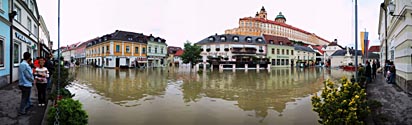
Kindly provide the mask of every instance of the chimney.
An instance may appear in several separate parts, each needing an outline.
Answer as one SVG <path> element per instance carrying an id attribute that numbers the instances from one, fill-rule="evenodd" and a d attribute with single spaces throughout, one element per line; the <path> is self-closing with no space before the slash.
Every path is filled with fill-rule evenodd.
<path id="1" fill-rule="evenodd" d="M 337 43 L 338 42 L 337 39 L 333 39 L 335 40 L 333 42 Z"/>
<path id="2" fill-rule="evenodd" d="M 215 33 L 215 37 L 216 36 L 219 34 Z"/>

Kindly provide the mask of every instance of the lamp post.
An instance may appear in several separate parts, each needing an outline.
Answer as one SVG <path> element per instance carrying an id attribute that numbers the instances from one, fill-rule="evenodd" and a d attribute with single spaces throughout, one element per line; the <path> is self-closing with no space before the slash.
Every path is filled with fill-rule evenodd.
<path id="1" fill-rule="evenodd" d="M 13 22 L 14 18 L 17 14 L 16 10 L 15 12 L 14 9 L 14 0 L 11 0 L 11 5 L 12 3 L 11 10 L 11 11 L 8 16 L 9 16 L 10 28 L 10 54 L 9 52 L 10 56 L 10 75 L 9 73 L 10 77 L 9 81 L 10 83 L 8 84 L 12 84 L 13 80 L 13 57 L 12 59 L 13 55 L 13 49 L 14 45 L 13 38 Z"/>

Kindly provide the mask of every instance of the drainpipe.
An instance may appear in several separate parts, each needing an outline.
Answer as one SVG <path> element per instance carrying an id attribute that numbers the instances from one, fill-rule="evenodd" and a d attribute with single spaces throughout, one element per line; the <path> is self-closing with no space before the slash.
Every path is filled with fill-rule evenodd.
<path id="1" fill-rule="evenodd" d="M 9 56 L 10 60 L 10 77 L 9 81 L 10 83 L 8 84 L 12 84 L 13 82 L 13 66 L 14 68 L 13 59 L 13 47 L 14 45 L 13 38 L 14 40 L 13 35 L 13 22 L 14 18 L 17 14 L 16 10 L 15 12 L 14 9 L 14 0 L 11 0 L 11 8 L 12 12 L 9 13 L 10 30 L 10 57 Z"/>

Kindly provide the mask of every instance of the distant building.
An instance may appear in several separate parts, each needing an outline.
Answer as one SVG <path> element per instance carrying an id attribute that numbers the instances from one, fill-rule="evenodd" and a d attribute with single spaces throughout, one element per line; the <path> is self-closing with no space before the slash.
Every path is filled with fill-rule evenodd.
<path id="1" fill-rule="evenodd" d="M 262 64 L 267 65 L 268 61 L 266 57 L 266 43 L 263 37 L 259 36 L 253 36 L 235 35 L 227 34 L 219 35 L 215 34 L 217 35 L 212 35 L 196 43 L 196 45 L 202 46 L 201 47 L 202 64 L 209 64 L 213 67 L 217 68 L 221 64 L 236 64 L 236 68 L 244 68 L 248 66 L 251 68 L 255 68 L 258 64 Z M 266 67 L 265 65 L 261 67 Z"/>
<path id="2" fill-rule="evenodd" d="M 333 53 L 330 58 L 331 60 L 330 67 L 337 67 L 342 66 L 355 65 L 355 50 L 347 48 L 345 49 L 338 50 Z M 359 51 L 356 53 L 360 54 L 358 56 L 359 63 L 361 62 L 362 58 L 361 50 L 357 50 Z"/>
<path id="3" fill-rule="evenodd" d="M 256 13 L 255 17 L 245 17 L 240 19 L 239 22 L 239 27 L 233 29 L 229 29 L 225 31 L 225 34 L 245 35 L 248 36 L 261 36 L 264 34 L 286 37 L 291 40 L 297 41 L 301 41 L 303 43 L 313 45 L 325 45 L 329 43 L 330 42 L 314 34 L 298 28 L 288 24 L 286 24 L 286 19 L 282 12 L 279 13 L 274 20 L 272 20 L 268 19 L 267 13 L 264 7 L 260 10 L 261 11 Z"/>
<path id="4" fill-rule="evenodd" d="M 61 57 L 65 58 L 62 60 L 67 61 L 74 63 L 75 59 L 74 61 L 76 49 L 80 43 L 81 42 L 78 42 L 70 45 L 66 45 L 68 46 L 61 48 L 62 52 L 61 50 Z"/>
<path id="5" fill-rule="evenodd" d="M 291 63 L 294 63 L 294 48 L 293 43 L 290 42 L 288 38 L 284 37 L 277 36 L 271 35 L 266 35 L 264 34 L 263 36 L 267 44 L 267 51 L 268 51 L 266 56 L 269 60 L 272 67 L 290 67 L 294 64 Z"/>
<path id="6" fill-rule="evenodd" d="M 155 37 L 150 34 L 150 37 L 149 35 L 147 40 L 148 51 L 147 55 L 148 61 L 148 66 L 151 67 L 164 67 L 166 62 L 167 48 L 166 40 L 159 37 Z"/>
<path id="7" fill-rule="evenodd" d="M 324 52 L 323 57 L 324 55 L 324 63 L 328 66 L 329 66 L 331 62 L 330 58 L 331 60 L 331 55 L 337 51 L 340 50 L 344 49 L 338 44 L 338 42 L 336 38 L 334 41 L 330 43 L 322 49 Z"/>
<path id="8" fill-rule="evenodd" d="M 308 66 L 314 65 L 316 58 L 316 52 L 310 48 L 305 46 L 295 45 L 294 46 L 295 53 L 292 54 L 295 56 L 293 64 L 296 64 L 296 66 L 301 66 L 306 64 Z"/>
<path id="9" fill-rule="evenodd" d="M 134 66 L 136 62 L 140 66 L 148 66 L 148 60 L 147 56 L 148 52 L 148 42 L 149 37 L 144 35 L 141 33 L 137 33 L 125 31 L 116 30 L 114 33 L 108 34 L 98 38 L 98 39 L 94 40 L 87 45 L 86 50 L 86 62 L 89 64 L 101 67 L 115 68 L 124 67 L 130 67 Z M 164 47 L 164 54 L 166 54 L 166 47 Z M 159 49 L 159 54 L 162 51 Z M 155 50 L 152 52 L 157 53 Z"/>
<path id="10" fill-rule="evenodd" d="M 183 62 L 181 58 L 181 56 L 184 52 L 182 48 L 180 47 L 169 46 L 167 47 L 168 57 L 169 59 L 168 60 L 169 66 L 173 67 L 176 66 L 180 66 Z"/>

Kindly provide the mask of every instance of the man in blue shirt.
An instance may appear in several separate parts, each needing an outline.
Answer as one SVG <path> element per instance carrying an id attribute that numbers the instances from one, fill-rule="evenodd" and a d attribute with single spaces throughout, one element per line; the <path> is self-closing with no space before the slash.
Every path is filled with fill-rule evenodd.
<path id="1" fill-rule="evenodd" d="M 30 96 L 31 88 L 33 84 L 34 79 L 33 72 L 29 64 L 29 63 L 31 60 L 31 55 L 29 52 L 25 52 L 23 55 L 23 60 L 20 64 L 18 74 L 19 72 L 19 87 L 21 91 L 22 95 L 21 99 L 21 103 L 19 113 L 21 115 L 23 115 L 27 113 L 27 110 L 30 106 Z"/>

